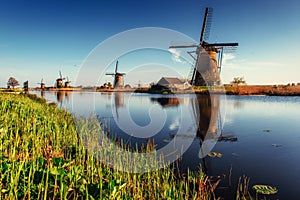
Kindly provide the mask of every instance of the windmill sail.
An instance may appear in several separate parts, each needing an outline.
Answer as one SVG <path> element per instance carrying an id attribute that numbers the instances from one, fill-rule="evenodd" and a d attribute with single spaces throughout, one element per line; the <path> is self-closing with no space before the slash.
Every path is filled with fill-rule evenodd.
<path id="1" fill-rule="evenodd" d="M 190 52 L 188 52 L 196 61 L 194 68 L 191 74 L 191 85 L 201 86 L 206 85 L 220 85 L 220 74 L 222 62 L 223 55 L 224 51 L 229 50 L 234 51 L 238 43 L 209 43 L 204 40 L 208 40 L 211 25 L 212 17 L 212 8 L 206 8 L 204 16 L 203 24 L 200 36 L 200 43 L 197 45 L 179 45 L 175 46 L 173 45 L 168 48 L 189 48 L 196 47 L 196 51 L 193 52 L 197 55 L 193 56 Z"/>

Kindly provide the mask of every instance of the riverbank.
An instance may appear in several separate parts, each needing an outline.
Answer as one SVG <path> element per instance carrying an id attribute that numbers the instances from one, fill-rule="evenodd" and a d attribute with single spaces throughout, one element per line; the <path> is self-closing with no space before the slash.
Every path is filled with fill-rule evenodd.
<path id="1" fill-rule="evenodd" d="M 172 91 L 172 93 L 181 94 L 188 94 L 192 93 L 201 94 L 206 94 L 213 93 L 217 94 L 238 95 L 256 95 L 279 96 L 300 96 L 300 85 L 226 85 L 221 87 L 217 86 L 210 88 L 206 86 L 195 86 L 191 89 L 181 90 Z M 89 92 L 106 92 L 110 93 L 115 92 L 126 92 L 131 93 L 129 92 L 142 93 L 163 93 L 163 91 L 149 91 L 149 88 L 140 88 L 118 89 L 103 89 L 94 87 L 90 88 L 82 88 L 76 87 L 78 88 L 48 88 L 42 91 L 49 91 L 66 92 L 70 91 Z M 18 94 L 23 92 L 23 88 L 19 88 L 15 89 L 0 89 L 0 92 L 9 93 L 16 93 Z M 40 90 L 42 89 L 36 88 L 30 88 L 30 90 Z M 166 93 L 169 94 L 169 92 Z"/>
<path id="2" fill-rule="evenodd" d="M 235 86 L 225 86 L 225 88 L 226 94 L 231 95 L 259 95 L 278 96 L 300 96 L 300 85 L 245 85 L 237 86 L 239 85 Z"/>
<path id="3" fill-rule="evenodd" d="M 69 113 L 54 106 L 47 105 L 45 100 L 32 95 L 0 94 L 0 149 L 1 153 L 0 162 L 1 169 L 0 199 L 117 199 L 214 199 L 213 191 L 217 185 L 201 172 L 197 174 L 190 173 L 186 174 L 175 173 L 171 167 L 166 167 L 162 169 L 141 174 L 134 174 L 115 170 L 101 163 L 97 158 L 94 153 L 87 150 L 87 146 L 91 149 L 96 148 L 99 129 L 91 129 L 90 122 L 82 119 L 75 120 Z M 149 142 L 142 151 L 147 152 L 154 151 L 153 146 Z M 75 129 L 77 124 L 81 124 L 81 133 L 86 133 L 79 136 Z M 130 149 L 118 142 L 120 148 Z M 103 130 L 100 134 L 106 134 Z"/>
<path id="4" fill-rule="evenodd" d="M 220 87 L 216 86 L 216 87 L 209 88 L 205 86 L 194 86 L 193 91 L 199 94 L 218 93 L 216 94 L 221 93 L 229 95 L 257 95 L 278 96 L 300 96 L 300 85 L 225 85 L 224 87 Z"/>

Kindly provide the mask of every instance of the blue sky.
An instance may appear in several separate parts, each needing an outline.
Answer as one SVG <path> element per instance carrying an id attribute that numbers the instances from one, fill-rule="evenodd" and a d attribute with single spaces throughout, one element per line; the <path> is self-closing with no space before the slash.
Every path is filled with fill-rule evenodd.
<path id="1" fill-rule="evenodd" d="M 132 29 L 144 27 L 158 27 L 170 29 L 183 33 L 198 42 L 199 38 L 205 7 L 213 7 L 214 11 L 209 42 L 239 42 L 239 47 L 235 53 L 225 55 L 221 77 L 224 83 L 230 82 L 234 77 L 243 76 L 249 84 L 268 84 L 300 82 L 300 58 L 298 52 L 300 29 L 299 23 L 300 15 L 300 2 L 296 0 L 277 1 L 261 0 L 244 1 L 236 0 L 187 0 L 183 1 L 157 0 L 90 1 L 44 0 L 35 1 L 29 0 L 0 0 L 0 87 L 5 87 L 7 81 L 10 76 L 17 78 L 20 83 L 29 79 L 30 86 L 35 86 L 43 78 L 47 86 L 52 86 L 58 75 L 59 70 L 75 82 L 81 67 L 89 54 L 98 44 L 117 34 Z M 165 66 L 177 68 L 181 66 L 179 72 L 183 77 L 188 74 L 190 65 L 174 61 L 171 53 L 154 50 L 146 50 L 135 52 L 128 52 L 128 56 L 120 55 L 120 67 L 122 72 L 129 72 L 136 68 L 137 64 L 144 64 L 135 60 L 147 61 L 143 66 L 143 70 L 158 68 Z M 124 80 L 133 85 L 141 81 L 147 83 L 158 79 L 153 75 L 140 73 L 138 78 L 129 74 Z M 113 77 L 102 77 L 99 82 L 111 81 Z M 114 65 L 112 62 L 108 71 L 113 71 Z M 85 85 L 93 84 L 87 79 Z"/>

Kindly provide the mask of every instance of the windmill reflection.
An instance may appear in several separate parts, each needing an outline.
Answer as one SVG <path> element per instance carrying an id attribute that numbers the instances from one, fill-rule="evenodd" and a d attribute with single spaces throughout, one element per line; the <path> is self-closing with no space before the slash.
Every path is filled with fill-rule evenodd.
<path id="1" fill-rule="evenodd" d="M 69 101 L 70 91 L 58 91 L 54 94 L 56 94 L 57 103 L 58 103 L 61 108 L 63 103 L 63 102 L 67 102 Z"/>
<path id="2" fill-rule="evenodd" d="M 41 90 L 41 97 L 44 98 L 45 96 L 45 91 L 43 90 Z"/>
<path id="3" fill-rule="evenodd" d="M 118 109 L 124 106 L 124 93 L 118 92 L 116 92 L 113 94 L 114 98 L 115 106 L 117 119 L 119 118 Z"/>
<path id="4" fill-rule="evenodd" d="M 224 136 L 222 133 L 221 121 L 220 104 L 220 95 L 214 94 L 199 94 L 194 97 L 188 97 L 189 105 L 193 105 L 192 106 L 193 113 L 197 123 L 196 135 L 199 140 L 200 150 L 203 156 L 202 161 L 203 170 L 207 173 L 208 168 L 206 160 L 205 153 L 209 153 L 203 151 L 203 142 L 206 140 L 214 140 L 215 142 L 220 141 L 229 141 L 233 142 L 237 141 L 236 136 L 230 135 Z M 185 100 L 188 98 L 178 98 L 160 97 L 158 98 L 151 98 L 151 102 L 158 102 L 163 108 L 177 107 L 181 104 L 186 104 Z"/>

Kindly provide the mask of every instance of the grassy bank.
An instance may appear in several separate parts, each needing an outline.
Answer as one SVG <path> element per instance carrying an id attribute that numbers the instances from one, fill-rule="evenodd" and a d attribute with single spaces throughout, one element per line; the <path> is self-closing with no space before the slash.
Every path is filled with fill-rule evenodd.
<path id="1" fill-rule="evenodd" d="M 215 86 L 217 87 L 210 88 L 206 86 L 194 86 L 193 88 L 193 92 L 203 94 L 208 94 L 209 92 L 222 93 L 224 92 L 229 95 L 258 95 L 279 96 L 300 96 L 300 85 L 227 85 L 229 86 L 219 87 Z"/>
<path id="2" fill-rule="evenodd" d="M 110 168 L 104 165 L 87 151 L 83 143 L 88 143 L 94 140 L 94 135 L 86 135 L 84 141 L 79 138 L 75 129 L 74 120 L 70 114 L 63 110 L 59 109 L 55 106 L 50 106 L 42 99 L 33 96 L 29 97 L 24 95 L 0 94 L 0 165 L 1 169 L 0 194 L 0 199 L 214 199 L 213 191 L 214 187 L 210 181 L 201 171 L 197 174 L 190 173 L 179 179 L 177 179 L 172 169 L 168 167 L 157 171 L 140 174 L 135 174 L 117 171 Z M 146 146 L 145 151 L 152 151 L 151 147 Z M 106 134 L 103 131 L 99 134 Z M 84 119 L 81 123 L 85 123 Z"/>

